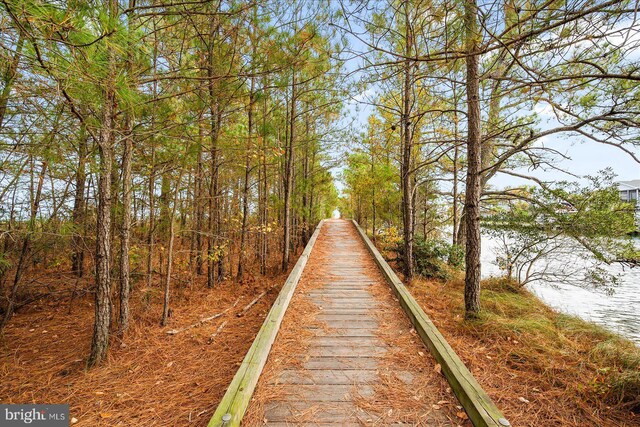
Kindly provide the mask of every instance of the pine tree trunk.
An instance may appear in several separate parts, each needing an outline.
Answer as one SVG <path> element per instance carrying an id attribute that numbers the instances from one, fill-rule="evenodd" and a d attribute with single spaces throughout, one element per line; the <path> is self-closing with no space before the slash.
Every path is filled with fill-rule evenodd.
<path id="1" fill-rule="evenodd" d="M 147 289 L 151 287 L 153 275 L 153 258 L 155 239 L 155 181 L 156 177 L 155 170 L 156 172 L 155 161 L 155 146 L 152 140 L 151 153 L 151 167 L 148 186 L 149 210 L 148 228 L 146 241 L 147 245 L 146 274 L 146 283 Z"/>
<path id="2" fill-rule="evenodd" d="M 245 169 L 242 198 L 242 217 L 241 234 L 239 250 L 239 256 L 237 276 L 237 280 L 240 282 L 243 280 L 244 270 L 246 259 L 246 242 L 248 221 L 249 195 L 250 163 L 250 154 L 252 150 L 253 112 L 255 82 L 255 78 L 252 76 L 250 85 L 249 102 L 247 115 L 248 123 L 248 130 L 247 151 L 245 157 Z"/>
<path id="3" fill-rule="evenodd" d="M 160 322 L 161 326 L 165 326 L 167 323 L 169 315 L 170 282 L 171 278 L 172 267 L 173 259 L 173 250 L 175 234 L 175 226 L 173 216 L 170 218 L 169 231 L 169 240 L 166 271 L 164 281 L 164 287 L 163 310 L 162 317 Z"/>
<path id="4" fill-rule="evenodd" d="M 468 118 L 467 163 L 468 161 L 465 200 L 466 242 L 465 261 L 466 265 L 465 284 L 465 318 L 476 318 L 480 310 L 480 280 L 481 276 L 480 255 L 481 240 L 480 231 L 481 164 L 481 123 L 479 93 L 479 75 L 478 68 L 479 56 L 476 52 L 478 45 L 478 25 L 476 16 L 477 12 L 476 0 L 466 0 L 465 6 L 466 44 L 467 55 L 466 60 L 466 83 Z"/>
<path id="5" fill-rule="evenodd" d="M 458 110 L 457 85 L 454 82 L 453 86 L 454 106 L 454 144 L 455 142 L 453 160 L 453 184 L 452 195 L 453 199 L 452 203 L 453 217 L 453 228 L 452 245 L 460 245 L 459 234 L 460 223 L 458 194 L 459 176 L 458 178 L 459 168 L 459 158 L 458 135 L 459 135 Z"/>
<path id="6" fill-rule="evenodd" d="M 98 140 L 99 156 L 98 204 L 97 208 L 95 274 L 95 317 L 93 334 L 90 353 L 87 363 L 88 368 L 94 366 L 103 361 L 107 353 L 109 342 L 109 331 L 111 320 L 111 303 L 110 299 L 111 289 L 111 229 L 112 223 L 111 200 L 112 196 L 111 181 L 113 158 L 114 120 L 116 112 L 115 88 L 116 66 L 116 58 L 114 50 L 110 49 L 108 53 L 108 74 L 104 88 L 104 100 L 100 132 Z M 111 20 L 116 21 L 118 12 L 118 4 L 116 0 L 109 0 L 109 13 Z"/>
<path id="7" fill-rule="evenodd" d="M 146 287 L 150 288 L 152 284 L 153 274 L 153 260 L 155 241 L 155 203 L 156 157 L 156 150 L 154 136 L 152 135 L 150 139 L 151 150 L 150 169 L 148 188 L 149 208 L 148 230 L 146 238 L 147 248 L 146 271 Z M 155 77 L 158 65 L 158 49 L 159 41 L 157 36 L 158 32 L 154 30 L 153 60 L 152 75 Z M 153 99 L 156 99 L 158 95 L 158 82 L 154 80 L 153 87 Z M 155 129 L 155 120 L 156 112 L 154 106 L 151 119 L 151 128 Z"/>
<path id="8" fill-rule="evenodd" d="M 122 161 L 122 179 L 123 183 L 122 196 L 122 219 L 120 257 L 119 298 L 119 306 L 118 331 L 121 336 L 128 329 L 129 321 L 129 304 L 130 282 L 130 261 L 129 257 L 131 225 L 132 175 L 132 168 L 133 142 L 131 117 L 127 114 L 125 126 L 127 134 L 124 139 L 124 145 Z"/>
<path id="9" fill-rule="evenodd" d="M 160 324 L 164 327 L 167 324 L 169 316 L 170 289 L 173 258 L 173 254 L 175 238 L 175 219 L 178 202 L 178 200 L 184 169 L 181 169 L 180 174 L 176 182 L 176 186 L 173 200 L 173 204 L 168 218 L 169 224 L 169 239 L 166 270 L 165 269 L 164 286 L 163 311 Z"/>
<path id="10" fill-rule="evenodd" d="M 306 245 L 310 237 L 309 233 L 310 227 L 309 225 L 310 221 L 310 213 L 308 204 L 309 200 L 309 182 L 310 178 L 309 163 L 310 128 L 309 118 L 309 114 L 305 114 L 305 144 L 303 164 L 303 175 L 302 180 L 303 184 L 302 195 L 302 245 Z"/>
<path id="11" fill-rule="evenodd" d="M 263 123 L 261 167 L 262 175 L 260 184 L 261 192 L 260 222 L 261 226 L 261 239 L 259 251 L 260 274 L 265 276 L 267 268 L 268 238 L 267 228 L 268 226 L 268 193 L 269 189 L 268 185 L 267 166 L 267 106 L 268 98 L 265 92 L 262 113 L 262 123 Z M 264 78 L 262 87 L 266 87 L 267 80 Z"/>
<path id="12" fill-rule="evenodd" d="M 106 356 L 109 342 L 109 330 L 111 318 L 111 305 L 110 301 L 111 281 L 111 179 L 113 156 L 113 148 L 111 144 L 113 128 L 114 104 L 114 92 L 113 87 L 107 87 L 105 103 L 103 109 L 100 136 L 98 143 L 100 163 L 99 170 L 97 220 L 96 242 L 95 305 L 95 321 L 90 355 L 87 363 L 89 367 L 99 364 Z"/>
<path id="13" fill-rule="evenodd" d="M 83 234 L 84 226 L 86 169 L 87 151 L 87 141 L 85 133 L 82 131 L 78 143 L 78 161 L 76 173 L 76 184 L 72 216 L 72 220 L 74 225 L 74 233 L 72 241 L 73 252 L 71 258 L 72 271 L 78 277 L 83 277 L 84 273 L 84 238 Z"/>
<path id="14" fill-rule="evenodd" d="M 459 245 L 458 232 L 460 220 L 459 217 L 458 196 L 458 168 L 459 150 L 457 146 L 454 148 L 453 167 L 453 186 L 452 193 L 453 201 L 452 205 L 453 215 L 453 228 L 452 245 Z"/>
<path id="15" fill-rule="evenodd" d="M 294 152 L 295 136 L 296 100 L 296 72 L 294 68 L 292 72 L 292 83 L 291 88 L 292 92 L 289 122 L 289 136 L 285 156 L 284 187 L 283 238 L 283 248 L 282 271 L 287 271 L 290 259 L 291 233 L 291 196 L 293 185 Z"/>
<path id="16" fill-rule="evenodd" d="M 219 280 L 220 268 L 222 257 L 218 247 L 220 227 L 220 216 L 219 179 L 218 150 L 217 144 L 218 142 L 218 123 L 216 119 L 218 114 L 215 110 L 216 107 L 212 107 L 211 129 L 210 164 L 210 175 L 208 215 L 208 233 L 209 231 L 208 242 L 207 283 L 209 288 L 212 288 L 217 280 Z"/>
<path id="17" fill-rule="evenodd" d="M 411 100 L 410 98 L 412 86 L 411 69 L 412 63 L 408 58 L 405 62 L 403 92 L 403 114 L 401 126 L 403 127 L 403 145 L 401 175 L 402 183 L 402 202 L 404 249 L 404 275 L 407 280 L 411 280 L 414 274 L 413 247 L 413 222 L 414 217 L 413 208 L 413 196 L 411 174 L 412 136 L 412 132 L 410 118 Z M 405 33 L 406 49 L 406 56 L 409 57 L 412 51 L 412 36 L 409 23 L 409 13 L 407 4 L 405 4 L 405 9 L 406 29 Z"/>
<path id="18" fill-rule="evenodd" d="M 204 195 L 204 181 L 203 152 L 204 132 L 202 119 L 201 115 L 199 123 L 199 141 L 197 161 L 196 171 L 194 203 L 195 209 L 195 227 L 194 234 L 196 258 L 196 273 L 202 276 L 203 270 L 202 236 L 204 231 L 204 206 L 202 202 L 202 199 Z"/>
<path id="19" fill-rule="evenodd" d="M 376 198 L 375 183 L 372 187 L 372 239 L 375 243 L 376 237 Z M 375 168 L 374 157 L 373 140 L 371 140 L 370 151 L 370 155 L 371 167 L 370 171 L 372 179 L 376 180 L 375 179 Z"/>

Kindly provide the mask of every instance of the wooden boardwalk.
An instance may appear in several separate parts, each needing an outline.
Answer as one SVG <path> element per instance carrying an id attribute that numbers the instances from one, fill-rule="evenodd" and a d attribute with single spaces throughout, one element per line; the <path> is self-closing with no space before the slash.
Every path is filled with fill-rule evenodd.
<path id="1" fill-rule="evenodd" d="M 451 425 L 464 425 L 464 420 L 456 416 L 458 404 L 436 364 L 413 329 L 351 221 L 331 220 L 325 222 L 314 247 L 255 392 L 243 425 Z"/>

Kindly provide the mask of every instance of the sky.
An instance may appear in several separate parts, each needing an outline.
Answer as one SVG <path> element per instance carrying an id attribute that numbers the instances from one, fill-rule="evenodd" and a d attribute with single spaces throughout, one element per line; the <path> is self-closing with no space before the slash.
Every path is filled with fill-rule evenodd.
<path id="1" fill-rule="evenodd" d="M 569 171 L 572 174 L 581 177 L 596 175 L 604 169 L 611 168 L 617 176 L 616 180 L 622 181 L 640 179 L 640 165 L 626 153 L 615 147 L 604 145 L 579 136 L 560 135 L 553 138 L 548 138 L 542 143 L 547 147 L 555 149 L 569 158 L 560 160 L 557 164 L 558 169 Z M 557 181 L 564 180 L 585 182 L 585 179 L 578 179 L 574 176 L 552 169 L 546 171 L 541 168 L 533 171 L 522 169 L 516 172 L 548 181 Z M 354 101 L 348 104 L 346 109 L 349 115 L 356 117 L 355 129 L 366 129 L 368 116 L 373 112 L 369 105 L 361 104 L 357 107 L 358 103 Z M 489 183 L 497 188 L 513 187 L 525 183 L 532 183 L 512 176 L 498 173 Z M 343 185 L 338 179 L 337 186 L 339 190 L 343 190 Z M 635 151 L 640 157 L 640 148 Z"/>
<path id="2" fill-rule="evenodd" d="M 563 153 L 569 159 L 562 159 L 556 164 L 559 169 L 568 171 L 572 174 L 582 177 L 597 175 L 600 171 L 609 168 L 616 174 L 616 181 L 622 181 L 640 179 L 640 165 L 626 153 L 615 147 L 598 143 L 581 136 L 560 135 L 554 138 L 545 140 L 543 145 Z M 556 181 L 563 180 L 584 182 L 584 179 L 578 179 L 574 176 L 562 172 L 558 170 L 549 170 L 545 171 L 540 169 L 534 171 L 522 170 L 518 171 L 548 181 Z M 509 175 L 499 174 L 490 183 L 496 187 L 501 188 L 517 185 L 525 181 Z M 636 154 L 640 155 L 640 150 L 636 148 Z"/>
<path id="3" fill-rule="evenodd" d="M 547 168 L 547 171 L 542 168 L 534 170 L 521 169 L 514 171 L 525 175 L 529 175 L 547 181 L 570 181 L 587 182 L 584 177 L 597 175 L 602 170 L 610 168 L 616 176 L 616 181 L 622 181 L 640 179 L 640 165 L 630 156 L 618 148 L 598 143 L 579 135 L 564 133 L 543 138 L 540 143 L 565 155 L 567 159 L 560 159 L 555 165 L 557 169 Z M 375 111 L 366 101 L 372 93 L 372 89 L 354 96 L 346 105 L 346 114 L 354 120 L 353 128 L 357 131 L 364 131 L 367 127 L 368 116 Z M 525 184 L 531 184 L 531 182 L 504 174 L 498 174 L 489 182 L 492 186 L 499 189 Z M 540 105 L 536 110 L 541 120 L 541 130 L 557 126 L 556 120 L 548 106 Z M 361 59 L 355 58 L 347 61 L 345 66 L 347 73 L 356 70 L 361 64 Z M 363 51 L 367 48 L 354 37 L 350 37 L 351 48 L 355 51 Z M 640 51 L 631 51 L 629 59 L 635 61 L 640 60 Z M 640 31 L 633 32 L 629 31 L 627 35 L 635 40 L 640 39 Z M 344 185 L 337 178 L 336 183 L 339 190 L 343 191 Z M 619 22 L 620 27 L 628 28 L 629 23 Z M 636 148 L 634 152 L 640 158 L 640 148 Z M 340 168 L 334 173 L 338 177 L 340 173 Z M 361 28 L 355 23 L 356 31 Z M 571 173 L 563 173 L 562 169 Z M 619 41 L 612 38 L 611 42 Z"/>

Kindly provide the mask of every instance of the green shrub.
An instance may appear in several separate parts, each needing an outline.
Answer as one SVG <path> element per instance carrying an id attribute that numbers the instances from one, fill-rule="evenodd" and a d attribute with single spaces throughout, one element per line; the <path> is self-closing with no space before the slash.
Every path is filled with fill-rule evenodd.
<path id="1" fill-rule="evenodd" d="M 414 245 L 414 260 L 416 273 L 427 278 L 436 278 L 448 280 L 452 277 L 454 268 L 461 268 L 463 261 L 463 253 L 459 246 L 452 245 L 444 241 L 435 239 L 416 239 Z"/>

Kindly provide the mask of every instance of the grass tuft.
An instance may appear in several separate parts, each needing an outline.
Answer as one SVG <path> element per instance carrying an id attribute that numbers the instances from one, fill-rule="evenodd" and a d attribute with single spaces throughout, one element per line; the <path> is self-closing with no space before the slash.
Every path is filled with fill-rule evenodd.
<path id="1" fill-rule="evenodd" d="M 463 299 L 464 282 L 460 278 L 446 283 L 435 281 L 415 280 L 410 288 L 418 300 L 480 382 L 509 417 L 513 425 L 602 426 L 640 425 L 640 348 L 634 343 L 595 324 L 576 317 L 556 312 L 527 290 L 505 279 L 491 279 L 482 282 L 481 303 L 482 310 L 478 318 L 472 321 L 465 321 Z"/>

